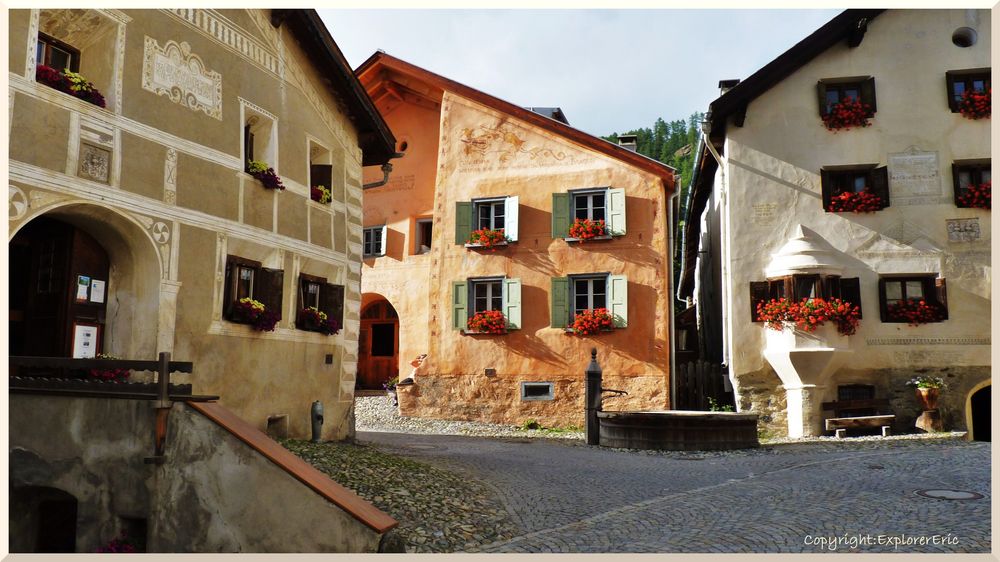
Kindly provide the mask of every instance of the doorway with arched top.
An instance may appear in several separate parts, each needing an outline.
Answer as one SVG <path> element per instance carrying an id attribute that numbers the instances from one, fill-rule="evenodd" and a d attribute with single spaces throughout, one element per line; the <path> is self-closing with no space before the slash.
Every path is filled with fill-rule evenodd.
<path id="1" fill-rule="evenodd" d="M 358 375 L 356 385 L 359 389 L 381 389 L 383 384 L 398 376 L 399 342 L 399 317 L 394 307 L 385 298 L 368 303 L 361 311 L 359 342 L 359 352 Z"/>
<path id="2" fill-rule="evenodd" d="M 966 407 L 967 411 L 968 439 L 978 441 L 991 441 L 991 383 L 987 380 L 973 387 L 968 396 Z"/>

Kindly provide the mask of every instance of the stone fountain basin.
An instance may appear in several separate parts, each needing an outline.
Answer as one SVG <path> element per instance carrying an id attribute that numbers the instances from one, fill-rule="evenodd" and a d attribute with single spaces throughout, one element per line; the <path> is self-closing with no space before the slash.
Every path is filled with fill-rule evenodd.
<path id="1" fill-rule="evenodd" d="M 600 445 L 608 447 L 654 450 L 676 450 L 680 451 L 741 449 L 758 447 L 757 426 L 758 414 L 746 413 L 671 410 L 667 411 L 601 411 L 597 413 L 599 423 Z"/>

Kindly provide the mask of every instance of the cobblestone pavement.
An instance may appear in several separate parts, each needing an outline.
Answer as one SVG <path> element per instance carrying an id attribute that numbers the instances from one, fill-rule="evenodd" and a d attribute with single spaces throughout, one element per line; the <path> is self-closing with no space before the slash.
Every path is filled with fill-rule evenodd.
<path id="1" fill-rule="evenodd" d="M 988 552 L 990 547 L 990 445 L 953 439 L 854 439 L 769 445 L 755 450 L 707 453 L 630 451 L 589 447 L 577 440 L 497 438 L 359 431 L 358 440 L 386 451 L 414 458 L 488 484 L 508 511 L 521 534 L 486 544 L 469 544 L 459 550 L 489 552 L 945 552 Z M 984 494 L 981 500 L 951 500 L 924 498 L 914 492 L 925 489 L 954 489 Z"/>

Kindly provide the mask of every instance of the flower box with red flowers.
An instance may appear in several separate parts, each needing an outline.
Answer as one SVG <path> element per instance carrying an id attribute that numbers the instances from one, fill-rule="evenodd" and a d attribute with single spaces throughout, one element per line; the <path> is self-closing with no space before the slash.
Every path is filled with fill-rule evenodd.
<path id="1" fill-rule="evenodd" d="M 604 220 L 599 220 L 595 221 L 588 219 L 582 219 L 576 218 L 570 227 L 568 232 L 569 236 L 565 240 L 568 242 L 584 242 L 588 240 L 608 240 L 612 239 L 612 234 L 608 228 Z"/>
<path id="2" fill-rule="evenodd" d="M 969 119 L 976 120 L 991 117 L 991 88 L 984 90 L 966 90 L 963 94 L 958 106 L 960 114 Z"/>
<path id="3" fill-rule="evenodd" d="M 248 163 L 247 172 L 262 183 L 265 188 L 275 190 L 284 190 L 285 188 L 280 178 L 276 173 L 274 169 L 265 162 L 261 161 L 252 160 Z"/>
<path id="4" fill-rule="evenodd" d="M 507 319 L 501 311 L 496 310 L 476 312 L 467 322 L 467 328 L 464 333 L 471 334 L 503 334 L 507 333 Z"/>
<path id="5" fill-rule="evenodd" d="M 506 246 L 511 242 L 510 238 L 506 236 L 504 229 L 480 229 L 472 231 L 464 246 L 467 248 L 492 248 Z"/>
<path id="6" fill-rule="evenodd" d="M 82 75 L 66 70 L 61 71 L 44 65 L 37 65 L 36 70 L 36 81 L 47 86 L 102 108 L 106 105 L 105 99 L 93 84 L 85 79 Z"/>
<path id="7" fill-rule="evenodd" d="M 266 309 L 264 305 L 258 301 L 248 298 L 242 298 L 235 304 L 233 312 L 233 320 L 242 323 L 250 324 L 252 328 L 258 331 L 273 331 L 279 319 L 277 314 Z"/>
<path id="8" fill-rule="evenodd" d="M 131 372 L 129 369 L 117 368 L 111 369 L 93 369 L 89 370 L 90 377 L 105 382 L 125 382 L 129 379 Z M 120 358 L 111 354 L 100 353 L 96 355 L 96 359 L 104 359 L 119 360 Z"/>
<path id="9" fill-rule="evenodd" d="M 849 129 L 853 127 L 866 127 L 870 126 L 869 117 L 871 110 L 871 106 L 860 101 L 854 98 L 848 98 L 834 104 L 830 107 L 828 112 L 822 118 L 823 122 L 827 129 L 835 132 L 842 129 Z"/>
<path id="10" fill-rule="evenodd" d="M 789 326 L 807 332 L 812 332 L 829 321 L 836 325 L 838 333 L 842 335 L 851 335 L 855 333 L 859 322 L 860 313 L 858 307 L 839 299 L 803 299 L 797 302 L 784 298 L 757 303 L 758 320 L 765 322 L 767 328 L 780 331 Z"/>
<path id="11" fill-rule="evenodd" d="M 842 212 L 869 213 L 878 211 L 884 208 L 884 203 L 882 198 L 872 192 L 868 187 L 860 191 L 856 192 L 850 191 L 846 191 L 831 197 L 830 203 L 826 210 L 829 212 Z"/>
<path id="12" fill-rule="evenodd" d="M 978 208 L 987 210 L 991 210 L 991 180 L 981 184 L 972 184 L 968 186 L 960 196 L 958 201 L 962 207 L 971 208 Z"/>
<path id="13" fill-rule="evenodd" d="M 319 310 L 315 307 L 308 307 L 299 310 L 297 317 L 297 324 L 301 329 L 318 332 L 327 335 L 333 335 L 339 332 L 341 327 L 336 320 L 328 318 L 327 314 Z"/>
<path id="14" fill-rule="evenodd" d="M 934 303 L 930 303 L 923 299 L 911 298 L 912 299 L 900 300 L 887 306 L 887 310 L 889 319 L 895 321 L 905 321 L 911 326 L 917 326 L 923 324 L 937 322 L 941 321 L 944 316 L 939 306 Z"/>
<path id="15" fill-rule="evenodd" d="M 612 316 L 606 308 L 598 308 L 591 310 L 584 310 L 575 314 L 572 325 L 569 331 L 576 335 L 594 335 L 606 331 L 610 331 L 614 329 L 614 321 Z"/>
<path id="16" fill-rule="evenodd" d="M 329 204 L 331 200 L 331 190 L 321 184 L 316 186 L 312 186 L 310 190 L 310 199 L 322 204 Z"/>

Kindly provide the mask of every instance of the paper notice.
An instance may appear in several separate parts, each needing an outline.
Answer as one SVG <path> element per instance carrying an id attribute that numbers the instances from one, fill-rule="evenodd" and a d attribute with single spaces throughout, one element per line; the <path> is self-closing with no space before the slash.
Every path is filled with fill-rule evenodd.
<path id="1" fill-rule="evenodd" d="M 98 326 L 74 325 L 73 353 L 73 358 L 94 358 L 97 353 L 97 342 Z"/>
<path id="2" fill-rule="evenodd" d="M 90 302 L 97 303 L 105 303 L 105 291 L 106 281 L 95 279 L 91 281 L 90 288 Z"/>
<path id="3" fill-rule="evenodd" d="M 91 278 L 88 276 L 84 276 L 80 275 L 78 278 L 76 297 L 76 302 L 88 302 L 88 291 L 90 286 Z"/>

